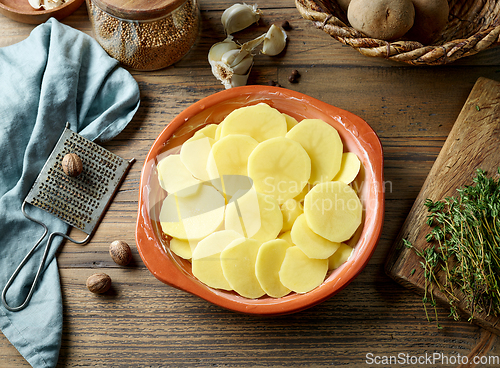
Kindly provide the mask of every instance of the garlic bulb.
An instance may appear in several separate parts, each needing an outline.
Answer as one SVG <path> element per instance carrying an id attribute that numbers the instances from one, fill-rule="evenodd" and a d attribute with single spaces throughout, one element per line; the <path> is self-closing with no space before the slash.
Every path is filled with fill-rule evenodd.
<path id="1" fill-rule="evenodd" d="M 244 29 L 257 22 L 260 18 L 261 11 L 257 8 L 257 4 L 251 6 L 244 3 L 242 4 L 235 4 L 228 8 L 224 11 L 221 17 L 221 21 L 224 27 L 224 29 L 227 35 L 237 32 Z"/>
<path id="2" fill-rule="evenodd" d="M 247 80 L 253 63 L 253 56 L 252 51 L 260 45 L 265 39 L 265 33 L 255 39 L 247 42 L 240 46 L 234 40 L 230 34 L 224 41 L 214 44 L 211 48 L 208 55 L 208 59 L 211 66 L 213 75 L 228 89 L 233 87 L 246 85 Z"/>
<path id="3" fill-rule="evenodd" d="M 43 7 L 44 10 L 48 10 L 53 9 L 62 5 L 65 1 L 66 0 L 28 0 L 29 3 L 31 7 L 35 9 L 39 9 Z"/>
<path id="4" fill-rule="evenodd" d="M 49 10 L 60 6 L 64 3 L 64 0 L 43 0 L 43 6 L 45 10 Z"/>
<path id="5" fill-rule="evenodd" d="M 264 41 L 263 42 L 262 53 L 271 56 L 277 55 L 283 51 L 286 45 L 286 41 L 287 37 L 286 33 L 282 27 L 273 24 L 265 35 Z"/>
<path id="6" fill-rule="evenodd" d="M 232 40 L 232 36 L 228 36 L 224 41 L 214 44 L 211 48 L 208 55 L 208 59 L 211 66 L 212 72 L 215 77 L 222 82 L 226 89 L 247 84 L 246 83 L 253 63 L 253 55 L 251 54 L 251 50 L 244 49 Z"/>
<path id="7" fill-rule="evenodd" d="M 31 7 L 33 7 L 35 9 L 40 9 L 42 6 L 42 0 L 28 0 Z"/>
<path id="8" fill-rule="evenodd" d="M 224 41 L 212 45 L 208 54 L 208 58 L 213 74 L 227 89 L 238 86 L 246 85 L 253 63 L 254 56 L 252 53 L 257 47 L 263 43 L 262 53 L 272 56 L 277 55 L 282 52 L 286 45 L 287 36 L 282 27 L 273 24 L 267 32 L 256 38 L 245 43 L 240 46 L 233 39 L 231 33 L 243 29 L 260 18 L 260 10 L 257 9 L 257 5 L 251 6 L 244 4 L 235 4 L 226 10 L 222 16 L 222 22 L 228 35 Z"/>

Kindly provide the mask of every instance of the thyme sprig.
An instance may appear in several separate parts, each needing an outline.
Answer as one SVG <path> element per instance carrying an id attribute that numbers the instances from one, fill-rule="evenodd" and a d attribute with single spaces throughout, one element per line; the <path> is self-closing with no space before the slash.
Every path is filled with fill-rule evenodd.
<path id="1" fill-rule="evenodd" d="M 500 317 L 500 183 L 498 179 L 487 177 L 485 171 L 478 169 L 472 185 L 457 189 L 458 195 L 439 201 L 426 200 L 424 204 L 427 208 L 428 214 L 426 223 L 433 228 L 426 236 L 429 246 L 422 250 L 417 249 L 408 240 L 403 239 L 404 244 L 422 258 L 420 264 L 424 270 L 424 292 L 423 303 L 427 319 L 431 321 L 427 308 L 428 303 L 433 307 L 438 327 L 436 304 L 433 291 L 437 288 L 448 300 L 450 307 L 450 315 L 457 321 L 460 317 L 455 304 L 460 300 L 460 296 L 464 298 L 465 306 L 469 312 L 471 321 L 479 312 Z"/>

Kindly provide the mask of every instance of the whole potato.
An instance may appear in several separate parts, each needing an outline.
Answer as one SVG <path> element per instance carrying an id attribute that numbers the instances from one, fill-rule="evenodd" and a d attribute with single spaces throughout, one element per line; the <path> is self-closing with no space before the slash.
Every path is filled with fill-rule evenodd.
<path id="1" fill-rule="evenodd" d="M 448 0 L 412 0 L 415 10 L 415 19 L 413 27 L 410 30 L 407 35 L 407 39 L 418 41 L 424 44 L 431 44 L 442 32 L 448 23 L 449 9 Z"/>
<path id="2" fill-rule="evenodd" d="M 352 0 L 349 5 L 348 10 L 348 19 L 352 27 L 370 37 L 385 40 L 393 40 L 402 37 L 413 25 L 415 14 L 413 3 L 409 0 Z"/>

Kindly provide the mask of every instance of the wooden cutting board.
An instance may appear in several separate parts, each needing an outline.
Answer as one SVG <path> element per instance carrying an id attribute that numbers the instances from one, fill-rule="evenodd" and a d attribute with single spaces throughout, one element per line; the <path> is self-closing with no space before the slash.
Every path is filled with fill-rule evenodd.
<path id="1" fill-rule="evenodd" d="M 500 165 L 500 83 L 486 78 L 480 78 L 476 82 L 422 188 L 397 238 L 390 251 L 386 264 L 386 273 L 399 283 L 421 294 L 424 292 L 424 277 L 419 258 L 414 251 L 404 246 L 403 239 L 407 239 L 417 248 L 421 250 L 428 246 L 425 237 L 431 229 L 426 223 L 427 209 L 423 204 L 428 197 L 434 201 L 457 195 L 456 189 L 471 184 L 478 168 L 485 170 L 489 174 L 495 174 L 497 169 Z M 500 336 L 500 318 L 480 314 L 473 322 Z M 465 303 L 456 304 L 465 318 L 471 317 L 465 307 Z M 435 291 L 436 299 L 448 305 L 444 296 Z"/>

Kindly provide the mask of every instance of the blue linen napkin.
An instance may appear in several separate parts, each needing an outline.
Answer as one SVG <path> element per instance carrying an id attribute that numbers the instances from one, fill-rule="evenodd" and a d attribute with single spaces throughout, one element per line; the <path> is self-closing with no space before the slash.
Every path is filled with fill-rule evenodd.
<path id="1" fill-rule="evenodd" d="M 90 36 L 63 24 L 52 18 L 35 28 L 27 39 L 17 44 L 0 49 L 0 287 L 1 291 L 17 266 L 43 233 L 41 226 L 25 218 L 21 211 L 21 205 L 68 121 L 70 128 L 91 140 L 101 142 L 113 138 L 129 123 L 139 106 L 139 88 L 134 78 L 103 50 Z M 61 343 L 62 329 L 62 300 L 57 261 L 55 257 L 56 250 L 62 242 L 61 237 L 56 237 L 50 249 L 43 273 L 31 300 L 26 308 L 17 312 L 9 312 L 0 302 L 0 327 L 3 333 L 33 367 L 54 367 L 57 363 Z M 7 294 L 8 305 L 19 306 L 26 296 L 44 250 L 45 240 L 19 275 Z M 27 213 L 46 224 L 50 232 L 56 231 L 67 233 L 69 226 L 50 214 L 31 206 L 27 206 Z"/>

